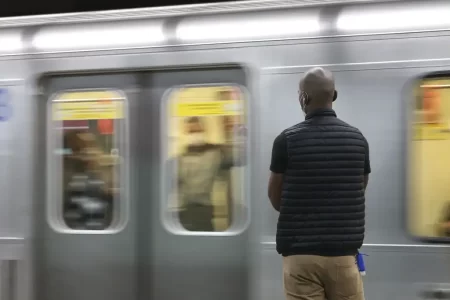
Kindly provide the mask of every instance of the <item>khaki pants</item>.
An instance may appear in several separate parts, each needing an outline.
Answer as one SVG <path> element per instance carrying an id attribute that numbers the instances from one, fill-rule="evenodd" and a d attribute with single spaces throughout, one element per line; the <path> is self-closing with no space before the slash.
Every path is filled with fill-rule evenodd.
<path id="1" fill-rule="evenodd" d="M 200 231 L 211 232 L 215 231 L 213 225 L 214 209 L 212 205 L 188 204 L 183 212 L 179 214 L 180 222 L 183 226 L 183 227 L 189 231 Z"/>
<path id="2" fill-rule="evenodd" d="M 351 256 L 331 257 L 326 257 L 310 255 L 298 255 L 294 256 L 283 257 L 283 275 L 284 289 L 287 300 L 364 300 L 363 286 L 362 279 L 355 261 L 355 257 Z"/>

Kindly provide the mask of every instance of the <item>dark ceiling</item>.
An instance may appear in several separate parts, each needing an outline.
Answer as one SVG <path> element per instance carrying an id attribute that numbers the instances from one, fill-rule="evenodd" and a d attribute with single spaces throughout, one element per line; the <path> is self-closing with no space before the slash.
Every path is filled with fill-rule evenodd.
<path id="1" fill-rule="evenodd" d="M 124 0 L 120 1 L 116 0 L 112 0 L 108 1 L 104 0 L 53 0 L 40 0 L 36 1 L 22 0 L 13 0 L 8 1 L 8 5 L 3 6 L 0 10 L 0 17 L 20 16 L 46 14 L 65 13 L 74 12 L 89 11 L 104 10 L 121 9 L 142 7 L 163 6 L 185 4 L 189 4 L 213 2 L 226 2 L 224 1 L 205 1 L 200 0 L 196 1 L 180 0 L 171 0 L 155 2 L 156 1 L 130 0 Z"/>

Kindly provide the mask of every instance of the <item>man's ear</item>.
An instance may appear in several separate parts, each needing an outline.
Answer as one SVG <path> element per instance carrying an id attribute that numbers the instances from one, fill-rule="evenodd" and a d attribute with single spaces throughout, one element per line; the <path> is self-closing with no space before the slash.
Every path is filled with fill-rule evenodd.
<path id="1" fill-rule="evenodd" d="M 336 100 L 338 96 L 338 92 L 335 90 L 334 92 L 333 101 L 335 101 Z"/>

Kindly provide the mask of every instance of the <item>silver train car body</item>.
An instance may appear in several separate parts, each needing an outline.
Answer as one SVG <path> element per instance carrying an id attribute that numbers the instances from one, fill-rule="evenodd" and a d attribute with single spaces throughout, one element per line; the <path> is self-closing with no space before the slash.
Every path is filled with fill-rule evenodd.
<path id="1" fill-rule="evenodd" d="M 367 193 L 367 215 L 365 245 L 367 275 L 364 279 L 366 300 L 392 299 L 401 300 L 422 299 L 421 292 L 443 290 L 450 281 L 449 245 L 429 244 L 412 238 L 405 227 L 408 129 L 413 80 L 430 73 L 450 71 L 450 3 L 446 1 L 349 3 L 336 1 L 319 5 L 310 1 L 251 1 L 244 2 L 133 10 L 0 19 L 0 88 L 8 90 L 12 109 L 11 118 L 1 121 L 2 153 L 0 228 L 0 289 L 2 299 L 28 300 L 125 299 L 283 299 L 281 258 L 275 251 L 276 214 L 267 200 L 266 187 L 273 138 L 283 129 L 301 120 L 302 116 L 297 100 L 297 84 L 300 74 L 312 66 L 325 66 L 335 73 L 339 94 L 336 109 L 339 116 L 362 130 L 371 145 L 372 173 Z M 190 84 L 208 84 L 227 82 L 245 87 L 248 95 L 249 162 L 244 197 L 247 210 L 234 230 L 219 233 L 197 234 L 167 230 L 165 215 L 161 213 L 166 195 L 161 189 L 164 171 L 162 145 L 165 141 L 163 110 L 166 92 L 176 86 Z M 124 226 L 120 231 L 76 232 L 55 229 L 49 221 L 53 183 L 46 175 L 52 163 L 46 150 L 51 134 L 47 131 L 48 103 L 56 93 L 66 90 L 100 88 L 119 89 L 127 98 L 126 174 L 123 185 L 129 209 L 124 216 Z"/>

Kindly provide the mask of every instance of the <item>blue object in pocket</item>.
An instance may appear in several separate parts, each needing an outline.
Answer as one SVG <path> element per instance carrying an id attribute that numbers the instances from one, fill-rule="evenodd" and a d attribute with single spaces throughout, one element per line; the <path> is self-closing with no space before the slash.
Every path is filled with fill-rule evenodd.
<path id="1" fill-rule="evenodd" d="M 366 270 L 364 261 L 363 256 L 368 256 L 364 254 L 358 252 L 358 254 L 356 256 L 356 262 L 359 271 L 362 276 L 366 275 Z"/>

